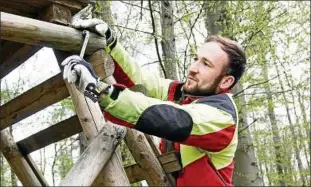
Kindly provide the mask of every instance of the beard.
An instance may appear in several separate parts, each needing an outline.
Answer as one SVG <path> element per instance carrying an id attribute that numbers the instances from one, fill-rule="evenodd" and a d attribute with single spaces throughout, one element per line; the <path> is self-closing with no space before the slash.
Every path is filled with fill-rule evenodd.
<path id="1" fill-rule="evenodd" d="M 208 88 L 203 88 L 205 89 L 199 88 L 198 84 L 194 85 L 196 86 L 192 88 L 185 87 L 185 84 L 183 87 L 183 93 L 188 95 L 199 96 L 205 96 L 216 95 L 217 93 L 217 89 L 220 82 L 223 77 L 224 76 L 218 76 Z"/>

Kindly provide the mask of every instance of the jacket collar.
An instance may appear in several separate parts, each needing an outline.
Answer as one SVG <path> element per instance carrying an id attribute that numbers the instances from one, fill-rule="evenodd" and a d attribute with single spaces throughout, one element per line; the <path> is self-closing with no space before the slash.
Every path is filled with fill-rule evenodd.
<path id="1" fill-rule="evenodd" d="M 196 100 L 207 96 L 196 96 L 182 93 L 181 102 L 181 104 L 188 104 Z M 231 93 L 230 89 L 228 89 L 217 93 L 216 95 L 227 93 Z"/>

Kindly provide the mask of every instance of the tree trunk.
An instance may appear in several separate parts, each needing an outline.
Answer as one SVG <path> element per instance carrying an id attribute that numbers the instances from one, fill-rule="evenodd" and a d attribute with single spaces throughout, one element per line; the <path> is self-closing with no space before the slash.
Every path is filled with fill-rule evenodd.
<path id="1" fill-rule="evenodd" d="M 233 179 L 234 179 L 234 185 L 241 186 L 260 186 L 264 183 L 260 177 L 259 170 L 256 159 L 253 144 L 248 127 L 247 129 L 238 134 L 238 145 L 237 150 L 235 156 L 235 167 Z M 224 20 L 226 17 L 226 8 L 227 2 L 223 1 L 204 1 L 205 17 L 205 27 L 206 25 L 208 35 L 214 35 L 224 31 L 227 25 L 224 24 Z M 239 119 L 238 130 L 242 129 L 248 125 L 247 121 L 246 112 L 241 110 Z M 237 99 L 239 107 L 243 107 L 246 104 L 244 96 Z M 238 92 L 244 88 L 242 86 L 239 82 L 235 87 L 232 92 L 233 94 Z M 231 33 L 227 33 L 227 37 L 231 38 Z M 228 17 L 226 20 L 227 23 L 231 23 Z"/>
<path id="2" fill-rule="evenodd" d="M 301 138 L 306 135 L 306 139 L 309 140 L 310 140 L 310 129 L 308 129 L 309 125 L 306 127 L 305 128 L 305 124 L 307 124 L 306 115 L 306 113 L 301 101 L 301 97 L 299 97 L 299 93 L 298 89 L 294 88 L 294 82 L 291 76 L 288 76 L 288 75 L 285 69 L 283 71 L 286 81 L 289 88 L 291 88 L 297 93 L 298 97 L 298 102 L 300 107 L 302 107 L 301 110 L 303 118 L 303 122 L 302 125 L 305 130 L 305 135 L 301 132 L 302 128 L 299 127 L 297 128 L 299 136 L 297 136 Z M 300 116 L 298 116 L 296 108 L 296 100 L 294 95 L 294 91 L 293 91 L 291 92 L 291 96 L 293 104 L 294 113 L 296 120 L 296 125 L 297 125 L 301 124 L 299 122 Z M 309 146 L 309 151 L 308 148 L 306 146 L 304 141 L 303 140 L 298 142 L 301 142 L 301 146 L 303 149 L 305 157 L 306 157 L 307 165 L 310 166 L 310 160 L 309 162 L 310 154 L 308 158 L 308 156 L 310 148 Z M 310 142 L 307 142 L 307 146 L 308 144 L 310 147 Z M 282 63 L 280 63 L 283 67 L 284 69 L 284 67 Z"/>
<path id="3" fill-rule="evenodd" d="M 17 186 L 17 180 L 13 170 L 11 169 L 10 168 L 11 176 L 11 185 L 13 186 Z M 10 133 L 10 134 L 13 138 L 13 127 L 11 126 L 9 127 Z"/>
<path id="4" fill-rule="evenodd" d="M 299 169 L 298 173 L 300 174 L 301 181 L 303 186 L 305 186 L 305 179 L 303 173 L 302 174 L 303 169 L 302 162 L 300 156 L 300 151 L 298 143 L 299 140 L 296 138 L 300 138 L 296 135 L 296 132 L 294 128 L 294 125 L 292 121 L 291 115 L 289 110 L 288 101 L 284 91 L 285 91 L 284 88 L 283 83 L 280 76 L 279 71 L 278 65 L 276 63 L 275 68 L 276 66 L 276 71 L 278 76 L 279 84 L 281 88 L 282 93 L 283 101 L 285 104 L 286 111 L 287 115 L 288 123 L 289 121 L 289 126 L 291 133 L 292 139 L 294 140 L 293 144 L 294 148 L 294 152 L 298 165 L 298 169 Z M 295 124 L 298 125 L 299 123 Z M 299 183 L 298 185 L 300 185 Z M 294 103 L 294 100 L 293 101 Z M 297 119 L 298 121 L 298 118 Z"/>
<path id="5" fill-rule="evenodd" d="M 277 122 L 274 110 L 274 101 L 273 101 L 271 89 L 269 83 L 267 83 L 265 87 L 267 95 L 267 102 L 268 114 L 272 131 L 274 147 L 276 163 L 276 167 L 278 175 L 279 175 L 278 180 L 280 186 L 285 186 L 284 175 L 284 164 L 282 160 L 282 152 L 281 148 L 282 142 L 280 142 L 281 139 L 279 134 L 279 130 L 277 124 Z M 266 63 L 264 60 L 263 72 L 264 78 L 265 80 L 269 80 L 268 73 L 268 68 Z"/>
<path id="6" fill-rule="evenodd" d="M 243 108 L 246 104 L 245 97 L 242 91 L 242 96 L 236 99 L 237 103 L 237 107 L 238 105 L 240 109 L 239 114 L 239 121 L 238 128 L 239 132 L 238 137 L 238 145 L 237 150 L 235 154 L 235 158 L 236 164 L 235 162 L 234 179 L 234 185 L 239 186 L 262 186 L 263 184 L 262 177 L 261 179 L 260 174 L 255 153 L 254 147 L 249 128 L 247 127 L 249 124 L 247 118 L 246 112 Z M 235 87 L 233 88 L 232 93 L 237 93 L 244 89 L 241 84 L 237 83 Z"/>
<path id="7" fill-rule="evenodd" d="M 178 59 L 175 57 L 177 56 L 176 52 L 175 35 L 174 31 L 173 12 L 173 7 L 172 5 L 173 1 L 169 1 L 165 0 L 161 2 L 161 22 L 162 36 L 163 38 L 161 42 L 164 64 L 165 71 L 167 76 L 167 78 L 174 80 L 178 80 L 176 65 Z"/>
<path id="8" fill-rule="evenodd" d="M 269 165 L 266 160 L 268 159 L 264 159 L 264 165 L 266 174 L 268 181 L 268 186 L 272 186 L 272 184 L 269 172 Z M 268 155 L 267 157 L 265 153 L 266 153 L 264 150 L 264 157 L 267 158 L 268 158 Z M 264 145 L 266 145 L 266 141 L 264 138 Z"/>

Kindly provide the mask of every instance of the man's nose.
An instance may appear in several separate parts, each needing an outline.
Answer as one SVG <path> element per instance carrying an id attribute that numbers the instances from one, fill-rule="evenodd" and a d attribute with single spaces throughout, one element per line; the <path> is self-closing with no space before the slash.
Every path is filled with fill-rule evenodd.
<path id="1" fill-rule="evenodd" d="M 197 60 L 196 62 L 194 62 L 190 65 L 189 70 L 189 72 L 196 73 L 200 72 L 199 71 L 198 64 L 199 64 Z"/>

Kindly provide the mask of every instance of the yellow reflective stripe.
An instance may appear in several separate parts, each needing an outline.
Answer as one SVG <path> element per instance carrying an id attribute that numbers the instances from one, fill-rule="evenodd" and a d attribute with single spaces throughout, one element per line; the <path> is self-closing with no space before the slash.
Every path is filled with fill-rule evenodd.
<path id="1" fill-rule="evenodd" d="M 217 152 L 209 152 L 205 150 L 196 147 L 180 144 L 180 150 L 182 161 L 183 167 L 184 167 L 190 164 L 200 158 L 206 155 L 210 158 L 216 169 L 221 169 L 229 165 L 232 161 L 235 155 L 235 153 L 237 146 L 237 132 L 238 130 L 236 128 L 233 139 L 227 147 L 221 151 Z"/>
<path id="2" fill-rule="evenodd" d="M 188 112 L 191 116 L 194 124 L 191 133 L 191 135 L 203 135 L 219 131 L 232 125 L 235 124 L 233 117 L 228 113 L 222 110 L 220 110 L 214 107 L 204 104 L 197 103 L 195 104 L 183 105 L 182 109 L 183 109 Z"/>
<path id="3" fill-rule="evenodd" d="M 188 146 L 186 145 L 180 144 L 180 147 L 181 159 L 183 167 L 184 167 L 196 160 L 206 155 L 206 153 L 202 151 L 201 151 L 197 148 L 192 146 Z"/>
<path id="4" fill-rule="evenodd" d="M 126 88 L 121 92 L 119 94 L 118 99 L 111 102 L 110 103 L 105 109 L 105 111 L 109 112 L 111 115 L 117 118 L 135 125 L 141 115 L 145 109 L 161 102 L 160 100 L 144 96 L 142 93 L 130 91 L 130 90 Z"/>
<path id="5" fill-rule="evenodd" d="M 118 42 L 112 51 L 111 50 L 111 55 L 116 61 L 127 75 L 134 83 L 137 86 L 141 86 L 145 88 L 146 94 L 147 96 L 160 99 L 163 100 L 167 100 L 169 86 L 172 81 L 173 80 L 168 79 L 164 79 L 157 75 L 155 73 L 141 68 L 135 61 L 125 50 Z"/>
<path id="6" fill-rule="evenodd" d="M 210 152 L 206 151 L 207 154 L 210 158 L 216 169 L 221 169 L 229 165 L 232 161 L 235 155 L 235 153 L 237 146 L 238 138 L 237 133 L 238 129 L 236 127 L 235 131 L 234 136 L 232 140 L 228 146 L 224 149 L 218 152 Z"/>
<path id="7" fill-rule="evenodd" d="M 218 152 L 209 152 L 205 150 L 196 147 L 184 145 L 180 144 L 180 150 L 183 166 L 184 167 L 190 164 L 200 158 L 206 155 L 210 158 L 216 169 L 221 169 L 228 166 L 232 161 L 235 155 L 235 152 L 237 148 L 238 138 L 238 119 L 237 108 L 232 98 L 232 94 L 228 94 L 228 95 L 234 106 L 236 113 L 237 119 L 236 128 L 232 139 L 229 145 L 224 149 Z M 197 124 L 194 126 L 198 129 L 192 130 L 191 134 L 196 134 L 194 133 L 200 134 L 203 132 L 208 133 L 207 130 L 214 130 L 213 132 L 217 131 L 217 129 L 221 129 L 230 126 L 235 123 L 231 115 L 227 113 L 209 106 L 202 104 L 195 104 L 195 108 L 194 112 L 197 111 L 199 112 L 196 114 L 192 113 L 189 105 L 183 105 L 184 109 L 188 111 L 192 115 L 193 119 L 198 121 L 201 120 L 201 124 Z M 212 114 L 211 111 L 217 111 L 216 114 L 220 115 L 212 120 L 211 119 L 212 116 L 207 116 L 207 114 Z M 211 124 L 209 121 L 219 121 L 219 120 L 223 122 L 216 124 L 218 123 Z M 205 128 L 212 124 L 213 126 L 212 128 Z M 201 119 L 203 115 L 208 120 Z M 218 118 L 223 118 L 222 120 Z M 184 108 L 188 108 L 188 110 Z M 219 127 L 214 126 L 216 125 Z"/>
<path id="8" fill-rule="evenodd" d="M 238 111 L 234 101 L 231 94 L 230 93 L 226 95 L 228 95 L 234 106 L 236 114 L 236 118 L 237 120 L 234 135 L 232 140 L 228 146 L 224 149 L 218 152 L 208 152 L 206 151 L 207 154 L 210 158 L 216 169 L 221 169 L 229 165 L 232 161 L 235 155 L 235 152 L 237 148 L 238 140 L 238 124 L 239 126 L 238 119 L 238 115 L 237 111 Z"/>

